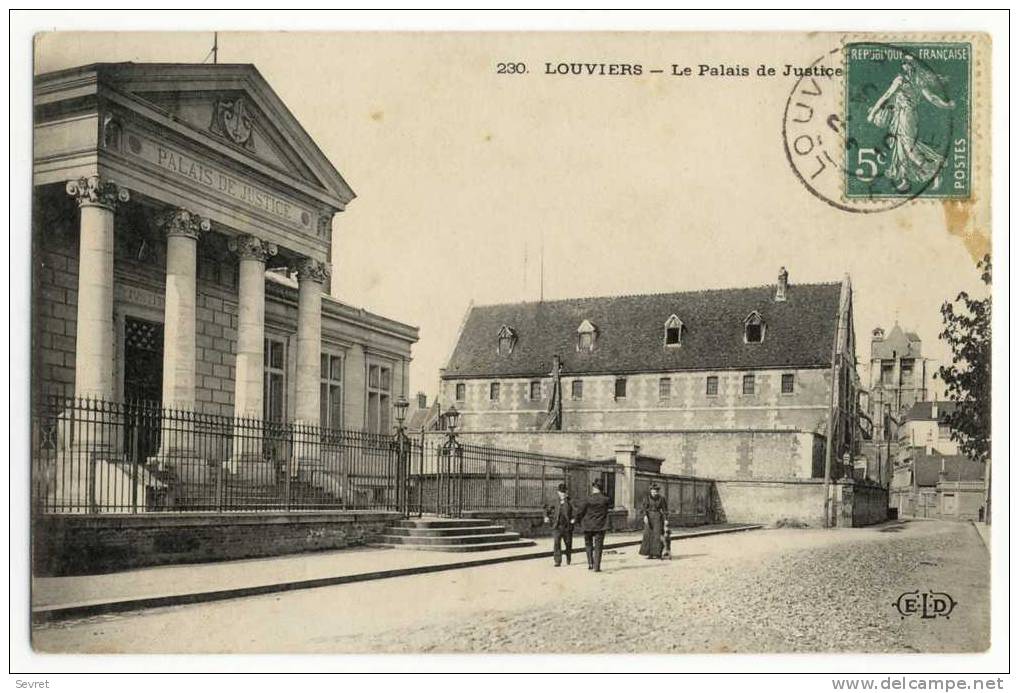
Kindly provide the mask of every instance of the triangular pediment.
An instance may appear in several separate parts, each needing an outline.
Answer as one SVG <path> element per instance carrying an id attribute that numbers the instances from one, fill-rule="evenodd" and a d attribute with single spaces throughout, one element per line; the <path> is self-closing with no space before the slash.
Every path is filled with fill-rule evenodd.
<path id="1" fill-rule="evenodd" d="M 354 192 L 253 65 L 126 64 L 104 65 L 103 81 L 142 106 L 147 106 L 179 125 L 183 125 L 198 139 L 209 138 L 232 157 L 257 162 L 255 168 L 266 167 L 273 172 L 280 173 L 336 200 L 340 209 L 354 197 Z"/>

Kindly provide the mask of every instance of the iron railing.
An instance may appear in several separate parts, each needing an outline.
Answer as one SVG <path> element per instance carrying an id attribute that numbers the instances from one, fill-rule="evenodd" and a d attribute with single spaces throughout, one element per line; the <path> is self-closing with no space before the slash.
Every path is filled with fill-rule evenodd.
<path id="1" fill-rule="evenodd" d="M 426 440 L 423 434 L 410 460 L 408 483 L 408 511 L 415 514 L 429 513 L 457 517 L 471 511 L 496 510 L 542 510 L 555 500 L 557 487 L 562 483 L 587 491 L 588 472 L 593 467 L 586 460 L 529 452 L 505 450 L 486 446 L 460 443 L 452 436 L 441 442 Z M 576 481 L 578 472 L 584 481 Z"/>
<path id="2" fill-rule="evenodd" d="M 146 403 L 119 403 L 88 399 L 50 399 L 33 412 L 33 508 L 40 513 L 122 513 L 208 511 L 393 510 L 405 512 L 407 463 L 417 444 L 406 437 L 321 428 L 311 425 L 226 417 L 165 408 Z"/>
<path id="3" fill-rule="evenodd" d="M 670 523 L 679 526 L 694 526 L 716 522 L 714 507 L 715 484 L 713 480 L 675 475 L 637 472 L 634 482 L 634 503 L 638 509 L 647 497 L 651 483 L 657 483 L 669 509 Z"/>

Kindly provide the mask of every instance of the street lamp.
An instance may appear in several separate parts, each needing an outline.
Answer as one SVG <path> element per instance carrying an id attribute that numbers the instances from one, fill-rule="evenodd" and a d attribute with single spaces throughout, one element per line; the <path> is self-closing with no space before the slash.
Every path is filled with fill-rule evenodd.
<path id="1" fill-rule="evenodd" d="M 395 415 L 398 429 L 403 429 L 407 410 L 409 406 L 408 400 L 401 394 L 394 403 Z"/>
<path id="2" fill-rule="evenodd" d="M 454 435 L 459 423 L 461 416 L 453 404 L 445 414 L 447 427 L 451 435 Z"/>
<path id="3" fill-rule="evenodd" d="M 409 451 L 408 440 L 405 429 L 406 412 L 409 404 L 406 398 L 401 394 L 394 403 L 396 422 L 396 445 L 397 461 L 396 500 L 398 510 L 406 515 L 409 511 L 407 504 L 407 486 L 409 471 Z"/>

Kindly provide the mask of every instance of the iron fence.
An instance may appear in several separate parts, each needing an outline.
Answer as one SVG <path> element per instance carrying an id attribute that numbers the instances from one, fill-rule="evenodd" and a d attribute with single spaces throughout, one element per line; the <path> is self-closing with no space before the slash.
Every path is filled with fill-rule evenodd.
<path id="1" fill-rule="evenodd" d="M 636 475 L 634 482 L 634 502 L 638 508 L 647 496 L 651 483 L 657 483 L 668 505 L 670 522 L 677 526 L 693 526 L 715 522 L 714 502 L 715 486 L 713 480 L 665 474 L 655 474 L 644 472 Z"/>
<path id="2" fill-rule="evenodd" d="M 463 444 L 449 438 L 443 442 L 426 441 L 423 434 L 411 457 L 407 487 L 409 512 L 419 514 L 429 513 L 457 517 L 468 511 L 495 510 L 541 510 L 554 501 L 559 483 L 585 490 L 591 465 L 588 461 L 533 452 L 513 451 L 472 444 Z M 575 481 L 579 473 L 585 481 Z"/>
<path id="3" fill-rule="evenodd" d="M 123 513 L 200 511 L 385 510 L 405 511 L 407 462 L 413 456 L 414 442 L 402 437 L 248 418 L 233 418 L 165 408 L 149 403 L 119 403 L 89 399 L 50 399 L 32 413 L 32 501 L 36 511 L 54 513 Z"/>

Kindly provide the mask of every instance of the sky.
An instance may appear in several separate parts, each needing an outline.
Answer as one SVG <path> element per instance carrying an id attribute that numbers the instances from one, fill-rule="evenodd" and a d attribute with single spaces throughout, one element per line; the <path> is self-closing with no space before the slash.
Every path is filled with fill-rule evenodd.
<path id="1" fill-rule="evenodd" d="M 410 391 L 436 392 L 437 379 L 469 304 L 690 290 L 771 284 L 785 265 L 791 283 L 841 280 L 848 272 L 853 283 L 858 357 L 868 359 L 870 330 L 897 322 L 922 336 L 926 356 L 943 362 L 949 353 L 938 340 L 941 302 L 963 290 L 984 293 L 973 263 L 983 247 L 977 239 L 988 232 L 988 201 L 978 193 L 972 206 L 919 200 L 879 214 L 853 214 L 830 206 L 806 190 L 787 161 L 782 139 L 783 112 L 795 78 L 678 77 L 647 74 L 648 67 L 709 66 L 808 64 L 828 50 L 834 39 L 826 34 L 783 35 L 479 33 L 278 33 L 220 33 L 219 62 L 253 63 L 358 195 L 335 222 L 332 294 L 343 301 L 419 327 L 422 339 L 413 348 Z M 48 33 L 37 37 L 35 73 L 95 62 L 203 62 L 212 46 L 212 33 L 138 34 Z M 546 62 L 642 63 L 641 77 L 545 75 Z M 497 74 L 499 62 L 525 63 L 527 74 Z"/>

